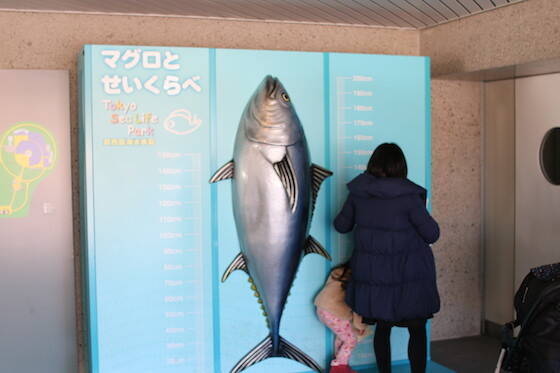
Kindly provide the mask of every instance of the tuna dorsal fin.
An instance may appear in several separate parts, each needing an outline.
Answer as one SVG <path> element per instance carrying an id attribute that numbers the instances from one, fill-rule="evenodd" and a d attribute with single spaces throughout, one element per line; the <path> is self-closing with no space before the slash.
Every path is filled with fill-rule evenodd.
<path id="1" fill-rule="evenodd" d="M 214 183 L 220 181 L 228 179 L 233 178 L 234 174 L 234 164 L 233 159 L 225 164 L 219 169 L 218 169 L 209 181 L 210 183 Z"/>
<path id="2" fill-rule="evenodd" d="M 247 273 L 248 273 L 247 265 L 246 264 L 245 259 L 242 253 L 239 253 L 228 267 L 224 273 L 221 280 L 223 283 L 227 279 L 232 272 L 236 270 L 242 270 Z"/>
<path id="3" fill-rule="evenodd" d="M 272 336 L 269 335 L 240 360 L 232 369 L 230 373 L 237 373 L 242 371 L 259 362 L 272 357 L 281 357 L 293 360 L 305 365 L 316 372 L 322 372 L 321 367 L 310 357 L 298 348 L 282 337 L 279 337 L 279 346 L 277 354 L 274 351 Z"/>
<path id="4" fill-rule="evenodd" d="M 315 204 L 322 182 L 329 177 L 334 173 L 322 167 L 315 164 L 311 164 L 312 187 L 312 212 L 314 209 Z"/>
<path id="5" fill-rule="evenodd" d="M 286 154 L 283 159 L 279 162 L 273 164 L 274 169 L 278 175 L 283 185 L 287 195 L 290 205 L 292 212 L 296 209 L 298 194 L 297 178 L 289 157 Z"/>
<path id="6" fill-rule="evenodd" d="M 330 255 L 325 249 L 315 238 L 310 235 L 309 235 L 306 241 L 305 247 L 304 250 L 304 255 L 311 254 L 313 253 L 318 254 L 324 257 L 328 260 L 332 260 L 331 256 Z"/>

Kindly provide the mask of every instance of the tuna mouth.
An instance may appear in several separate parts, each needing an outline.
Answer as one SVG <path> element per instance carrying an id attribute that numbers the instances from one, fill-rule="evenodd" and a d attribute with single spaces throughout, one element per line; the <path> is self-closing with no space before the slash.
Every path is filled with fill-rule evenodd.
<path id="1" fill-rule="evenodd" d="M 278 86 L 278 79 L 273 77 L 269 75 L 267 75 L 265 79 L 266 80 L 265 85 L 265 90 L 268 97 L 272 98 Z"/>
<path id="2" fill-rule="evenodd" d="M 261 127 L 274 128 L 284 127 L 287 120 L 283 112 L 283 108 L 278 103 L 278 98 L 277 98 L 279 91 L 283 89 L 282 83 L 276 78 L 270 75 L 266 75 L 262 81 L 257 91 L 253 97 L 251 104 L 251 116 L 254 117 Z"/>

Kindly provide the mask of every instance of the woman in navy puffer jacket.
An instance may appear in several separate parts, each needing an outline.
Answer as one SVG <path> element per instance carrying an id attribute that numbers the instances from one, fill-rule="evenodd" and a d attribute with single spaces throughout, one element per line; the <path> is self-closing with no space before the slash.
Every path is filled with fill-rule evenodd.
<path id="1" fill-rule="evenodd" d="M 389 373 L 391 358 L 389 338 L 392 326 L 408 327 L 410 334 L 408 353 L 413 373 L 425 373 L 427 352 L 426 339 L 426 320 L 439 311 L 440 302 L 436 284 L 436 275 L 434 259 L 430 245 L 439 238 L 439 226 L 426 209 L 426 190 L 407 179 L 407 166 L 403 152 L 397 145 L 384 143 L 376 149 L 370 159 L 366 172 L 353 179 L 348 185 L 349 195 L 341 211 L 335 219 L 335 229 L 341 233 L 354 232 L 354 249 L 351 260 L 352 278 L 346 289 L 346 303 L 358 314 L 363 316 L 366 323 L 377 324 L 374 340 L 374 348 L 380 373 Z"/>

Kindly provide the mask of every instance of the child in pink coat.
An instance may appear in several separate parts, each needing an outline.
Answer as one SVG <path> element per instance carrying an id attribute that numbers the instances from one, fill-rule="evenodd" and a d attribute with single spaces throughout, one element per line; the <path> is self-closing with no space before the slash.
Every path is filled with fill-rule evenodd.
<path id="1" fill-rule="evenodd" d="M 368 325 L 362 323 L 362 318 L 354 312 L 344 301 L 345 293 L 345 286 L 350 277 L 350 269 L 348 263 L 344 263 L 332 269 L 324 287 L 315 299 L 315 304 L 317 308 L 317 314 L 320 320 L 336 334 L 335 345 L 335 357 L 331 362 L 330 373 L 357 373 L 349 367 L 349 360 L 353 350 L 359 341 L 370 333 Z"/>

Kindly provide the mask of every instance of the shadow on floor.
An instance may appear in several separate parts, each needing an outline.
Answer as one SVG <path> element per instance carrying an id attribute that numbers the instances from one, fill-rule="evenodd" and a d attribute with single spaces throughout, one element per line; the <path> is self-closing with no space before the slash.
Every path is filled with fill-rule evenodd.
<path id="1" fill-rule="evenodd" d="M 500 343 L 498 339 L 486 336 L 480 336 L 476 337 L 470 337 L 457 339 L 432 342 L 431 347 L 432 360 L 453 370 L 458 373 L 493 373 L 496 365 L 500 350 Z"/>
<path id="2" fill-rule="evenodd" d="M 496 365 L 500 350 L 500 344 L 499 340 L 492 337 L 481 336 L 456 339 L 432 342 L 431 347 L 431 354 L 432 360 L 428 365 L 426 373 L 493 373 Z M 393 366 L 392 373 L 409 373 L 410 369 L 408 364 L 402 364 Z M 365 370 L 356 370 L 361 373 L 377 373 L 378 371 L 374 368 L 370 368 Z"/>

